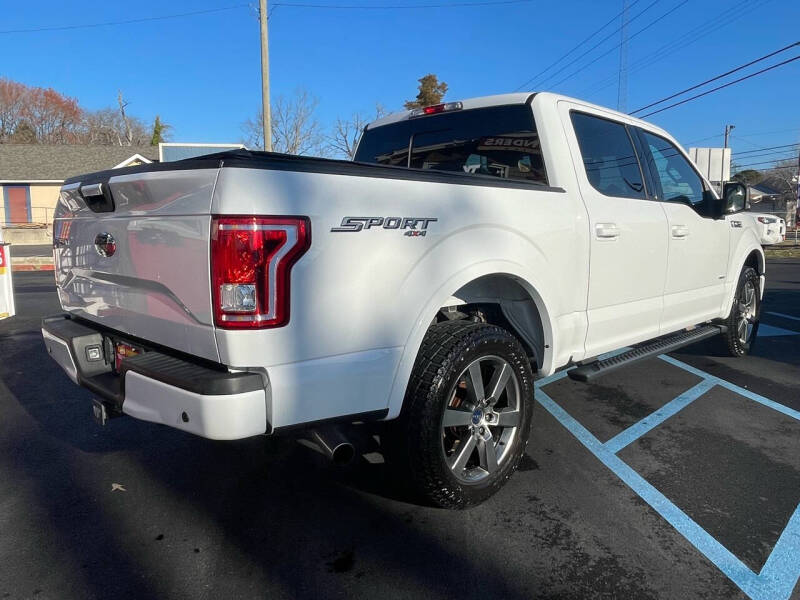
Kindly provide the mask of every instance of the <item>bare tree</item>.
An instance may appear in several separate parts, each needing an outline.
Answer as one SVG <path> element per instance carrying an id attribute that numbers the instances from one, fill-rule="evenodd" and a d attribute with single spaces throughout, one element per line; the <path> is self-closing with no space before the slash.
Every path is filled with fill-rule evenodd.
<path id="1" fill-rule="evenodd" d="M 106 145 L 117 145 L 122 146 L 124 133 L 119 126 L 120 122 L 120 117 L 118 111 L 110 108 L 93 111 L 86 111 L 84 114 L 84 125 L 85 129 L 84 136 L 85 142 L 89 144 Z"/>
<path id="2" fill-rule="evenodd" d="M 151 142 L 151 133 L 140 119 L 130 116 L 125 109 L 128 104 L 119 92 L 118 97 L 119 109 L 108 108 L 96 111 L 86 111 L 81 108 L 76 99 L 65 96 L 53 89 L 31 86 L 0 77 L 0 143 L 92 144 L 109 145 L 144 145 Z"/>
<path id="3" fill-rule="evenodd" d="M 143 145 L 149 144 L 151 135 L 143 122 L 139 119 L 126 114 L 127 124 L 123 121 L 119 109 L 106 108 L 95 111 L 85 111 L 83 115 L 83 128 L 82 139 L 83 143 L 102 145 Z M 130 130 L 130 144 L 127 137 Z"/>
<path id="4" fill-rule="evenodd" d="M 314 114 L 319 100 L 304 89 L 299 89 L 290 99 L 280 95 L 273 103 L 271 109 L 271 127 L 273 142 L 273 150 L 280 153 L 315 156 L 324 156 L 327 152 L 326 139 Z M 244 141 L 248 147 L 263 148 L 263 115 L 260 110 L 256 118 L 247 120 L 241 125 L 246 137 Z"/>
<path id="5" fill-rule="evenodd" d="M 793 225 L 794 223 L 797 207 L 798 181 L 800 177 L 800 170 L 798 166 L 798 159 L 794 158 L 777 162 L 774 167 L 766 171 L 763 182 L 780 192 L 776 209 L 786 213 L 784 217 L 789 225 Z"/>
<path id="6" fill-rule="evenodd" d="M 333 155 L 351 159 L 355 156 L 356 148 L 362 132 L 368 121 L 358 114 L 354 114 L 350 119 L 345 119 L 337 118 L 333 128 L 332 134 L 329 138 L 329 146 Z"/>
<path id="7" fill-rule="evenodd" d="M 121 118 L 125 128 L 125 135 L 126 145 L 131 146 L 133 139 L 133 134 L 130 122 L 126 115 L 125 109 L 128 103 L 124 101 L 121 90 L 118 90 L 118 98 L 119 110 Z"/>
<path id="8" fill-rule="evenodd" d="M 0 142 L 8 141 L 15 131 L 24 117 L 24 112 L 25 100 L 28 93 L 28 87 L 22 84 L 5 78 L 0 78 Z"/>
<path id="9" fill-rule="evenodd" d="M 334 124 L 332 133 L 329 137 L 328 141 L 328 145 L 333 155 L 350 159 L 354 158 L 357 146 L 361 135 L 364 129 L 372 120 L 358 113 L 354 113 L 350 119 L 344 119 L 338 118 Z M 380 103 L 376 103 L 374 120 L 386 115 L 386 110 Z"/>

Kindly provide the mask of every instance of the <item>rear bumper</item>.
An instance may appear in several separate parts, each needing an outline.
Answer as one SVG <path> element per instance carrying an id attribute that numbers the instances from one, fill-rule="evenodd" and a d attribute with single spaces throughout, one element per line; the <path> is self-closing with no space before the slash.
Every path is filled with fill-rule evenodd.
<path id="1" fill-rule="evenodd" d="M 264 380 L 260 374 L 247 372 L 230 372 L 201 365 L 155 351 L 124 359 L 119 374 L 112 372 L 113 357 L 107 357 L 107 335 L 99 329 L 63 315 L 42 320 L 42 335 L 48 352 L 74 382 L 90 390 L 107 404 L 112 412 L 124 413 L 139 419 L 166 425 L 211 439 L 227 440 L 244 438 L 268 432 L 267 411 L 267 393 Z"/>

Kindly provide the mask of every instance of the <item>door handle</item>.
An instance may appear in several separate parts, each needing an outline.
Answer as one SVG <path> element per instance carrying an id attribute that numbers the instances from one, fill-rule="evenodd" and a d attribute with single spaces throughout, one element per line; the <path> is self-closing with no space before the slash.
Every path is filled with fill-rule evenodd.
<path id="1" fill-rule="evenodd" d="M 672 237 L 675 238 L 686 238 L 689 234 L 689 228 L 684 225 L 672 225 L 671 229 Z"/>
<path id="2" fill-rule="evenodd" d="M 600 239 L 615 239 L 619 237 L 620 233 L 619 229 L 615 223 L 597 223 L 595 227 L 596 237 Z"/>

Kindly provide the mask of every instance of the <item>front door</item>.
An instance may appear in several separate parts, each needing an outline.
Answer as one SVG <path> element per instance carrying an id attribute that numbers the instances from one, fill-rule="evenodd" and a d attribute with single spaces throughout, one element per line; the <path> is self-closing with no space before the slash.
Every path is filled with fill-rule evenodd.
<path id="1" fill-rule="evenodd" d="M 605 116 L 598 111 L 578 105 L 568 105 L 562 109 L 562 117 L 574 135 L 568 135 L 581 193 L 587 210 L 591 240 L 589 288 L 587 300 L 588 330 L 586 340 L 586 356 L 592 356 L 659 335 L 663 290 L 668 248 L 667 221 L 661 204 L 650 199 L 628 126 Z"/>
<path id="2" fill-rule="evenodd" d="M 26 223 L 30 221 L 29 200 L 29 196 L 28 187 L 18 187 L 5 187 L 5 215 L 7 224 L 18 223 Z"/>
<path id="3" fill-rule="evenodd" d="M 715 199 L 710 189 L 676 145 L 664 138 L 639 129 L 643 145 L 649 153 L 647 162 L 656 184 L 656 192 L 661 200 L 668 220 L 669 238 L 669 251 L 664 296 L 664 309 L 660 333 L 665 334 L 718 317 L 724 293 L 729 249 L 730 225 L 726 220 L 715 218 Z"/>

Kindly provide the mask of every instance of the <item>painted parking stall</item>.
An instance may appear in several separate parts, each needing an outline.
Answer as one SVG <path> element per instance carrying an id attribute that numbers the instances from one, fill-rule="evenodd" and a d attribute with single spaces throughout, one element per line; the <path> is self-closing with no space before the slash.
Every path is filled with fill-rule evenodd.
<path id="1" fill-rule="evenodd" d="M 760 568 L 755 569 L 725 545 L 684 510 L 677 503 L 639 472 L 621 456 L 632 445 L 673 422 L 692 405 L 710 397 L 718 389 L 772 411 L 781 420 L 776 429 L 782 430 L 789 440 L 800 439 L 800 411 L 735 384 L 668 355 L 660 355 L 655 361 L 665 363 L 675 370 L 675 376 L 686 372 L 697 379 L 688 388 L 644 417 L 613 435 L 603 441 L 562 406 L 573 401 L 553 384 L 565 380 L 567 372 L 563 371 L 537 381 L 535 394 L 537 402 L 545 409 L 606 467 L 628 486 L 747 595 L 755 600 L 789 599 L 800 575 L 800 486 L 795 487 L 794 508 Z M 767 343 L 770 337 L 800 336 L 800 332 L 764 322 L 759 332 L 759 344 Z M 753 494 L 768 498 L 771 492 L 767 480 L 763 488 L 739 490 L 741 494 Z M 779 313 L 766 313 L 764 317 L 776 317 L 783 320 L 800 322 L 800 317 Z M 715 411 L 735 411 L 738 407 L 733 403 L 720 402 Z M 796 452 L 786 460 L 798 461 Z M 798 472 L 799 462 L 789 473 Z M 562 394 L 549 394 L 554 389 Z M 721 462 L 725 456 L 716 456 Z"/>

